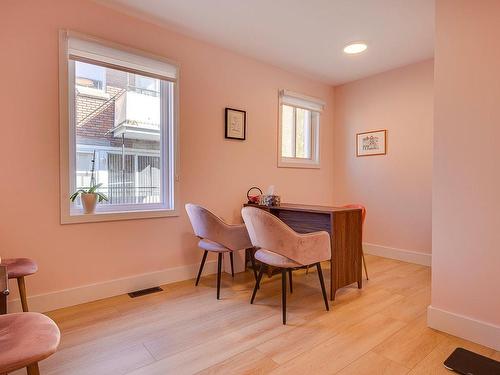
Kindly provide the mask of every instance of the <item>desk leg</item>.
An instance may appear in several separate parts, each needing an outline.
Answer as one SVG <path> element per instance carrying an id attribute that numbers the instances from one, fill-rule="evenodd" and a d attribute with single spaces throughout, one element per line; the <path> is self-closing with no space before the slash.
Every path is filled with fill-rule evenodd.
<path id="1" fill-rule="evenodd" d="M 332 258 L 330 261 L 330 300 L 333 301 L 335 300 L 336 289 L 334 283 L 334 263 Z"/>

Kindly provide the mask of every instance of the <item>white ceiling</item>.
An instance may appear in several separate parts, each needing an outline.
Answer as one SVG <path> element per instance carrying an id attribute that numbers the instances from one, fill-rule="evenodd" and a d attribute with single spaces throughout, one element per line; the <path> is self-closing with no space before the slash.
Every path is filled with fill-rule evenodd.
<path id="1" fill-rule="evenodd" d="M 409 64 L 431 58 L 434 52 L 434 0 L 112 0 L 103 2 L 130 11 L 137 12 L 172 29 L 295 72 L 304 74 L 332 84 L 340 84 Z M 360 55 L 345 55 L 342 50 L 346 43 L 359 40 L 368 42 L 369 49 Z"/>

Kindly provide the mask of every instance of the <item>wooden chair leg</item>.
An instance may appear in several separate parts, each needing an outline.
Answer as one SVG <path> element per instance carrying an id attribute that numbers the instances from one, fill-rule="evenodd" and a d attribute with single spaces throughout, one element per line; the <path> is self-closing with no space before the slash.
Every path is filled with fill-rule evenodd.
<path id="1" fill-rule="evenodd" d="M 232 278 L 234 278 L 234 272 L 233 257 L 233 253 L 232 250 L 229 254 L 230 258 L 231 272 Z"/>
<path id="2" fill-rule="evenodd" d="M 209 251 L 205 250 L 203 255 L 199 270 L 196 280 L 195 285 L 196 287 L 198 284 L 200 279 L 204 266 L 207 256 L 208 252 Z"/>
<path id="3" fill-rule="evenodd" d="M 24 277 L 18 277 L 17 280 L 19 291 L 21 301 L 23 312 L 28 312 L 28 306 L 26 292 L 25 282 Z"/>
<path id="4" fill-rule="evenodd" d="M 365 259 L 364 253 L 362 250 L 362 260 L 364 267 L 366 279 L 369 280 L 367 269 L 367 267 Z"/>
<path id="5" fill-rule="evenodd" d="M 221 279 L 222 261 L 222 252 L 219 252 L 218 255 L 218 263 L 217 282 L 217 299 L 220 299 L 220 287 Z"/>
<path id="6" fill-rule="evenodd" d="M 291 295 L 293 292 L 293 288 L 292 273 L 292 269 L 288 269 L 289 281 L 290 291 Z"/>
<path id="7" fill-rule="evenodd" d="M 317 266 L 318 276 L 319 278 L 322 291 L 322 293 L 325 305 L 327 311 L 329 311 L 329 305 L 325 287 L 322 271 L 320 262 L 315 265 Z"/>
<path id="8" fill-rule="evenodd" d="M 307 265 L 306 268 L 306 276 L 308 273 L 309 269 L 309 265 Z"/>
<path id="9" fill-rule="evenodd" d="M 36 361 L 35 363 L 31 364 L 26 367 L 28 375 L 40 375 L 38 364 Z"/>
<path id="10" fill-rule="evenodd" d="M 264 264 L 261 264 L 254 289 L 252 295 L 250 303 L 253 304 L 256 294 L 256 293 L 260 286 L 260 282 L 263 274 L 264 272 Z"/>
<path id="11" fill-rule="evenodd" d="M 286 325 L 286 297 L 287 291 L 286 280 L 287 270 L 283 268 L 281 273 L 282 275 L 282 320 L 284 325 Z"/>

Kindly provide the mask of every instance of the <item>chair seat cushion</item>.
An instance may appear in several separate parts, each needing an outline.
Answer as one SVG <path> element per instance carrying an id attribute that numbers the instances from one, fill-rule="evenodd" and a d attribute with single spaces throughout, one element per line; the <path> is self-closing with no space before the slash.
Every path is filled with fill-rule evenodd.
<path id="1" fill-rule="evenodd" d="M 231 250 L 220 244 L 216 242 L 208 240 L 209 239 L 201 239 L 198 244 L 199 247 L 205 250 L 215 252 L 224 252 L 231 251 Z"/>
<path id="2" fill-rule="evenodd" d="M 302 266 L 302 265 L 286 257 L 268 250 L 260 249 L 255 252 L 255 258 L 261 262 L 275 267 L 284 268 L 293 268 Z"/>
<path id="3" fill-rule="evenodd" d="M 29 364 L 41 361 L 56 352 L 60 339 L 60 332 L 56 324 L 48 317 L 39 313 L 26 312 L 0 315 L 0 351 L 0 373 L 7 373 L 25 367 Z"/>
<path id="4" fill-rule="evenodd" d="M 10 258 L 6 259 L 2 259 L 1 265 L 6 266 L 7 270 L 8 278 L 11 279 L 25 276 L 33 274 L 37 272 L 38 267 L 35 261 L 31 259 L 27 258 Z"/>

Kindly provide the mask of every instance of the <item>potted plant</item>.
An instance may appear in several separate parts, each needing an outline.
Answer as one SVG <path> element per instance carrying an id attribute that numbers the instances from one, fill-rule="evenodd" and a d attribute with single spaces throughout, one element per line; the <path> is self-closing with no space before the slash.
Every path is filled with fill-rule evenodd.
<path id="1" fill-rule="evenodd" d="M 102 185 L 102 183 L 96 184 L 95 177 L 95 151 L 94 149 L 93 157 L 91 161 L 92 166 L 91 169 L 91 173 L 90 188 L 80 188 L 70 196 L 70 199 L 73 203 L 77 197 L 80 196 L 83 208 L 85 214 L 90 214 L 94 212 L 98 202 L 109 201 L 106 195 L 97 191 Z"/>

